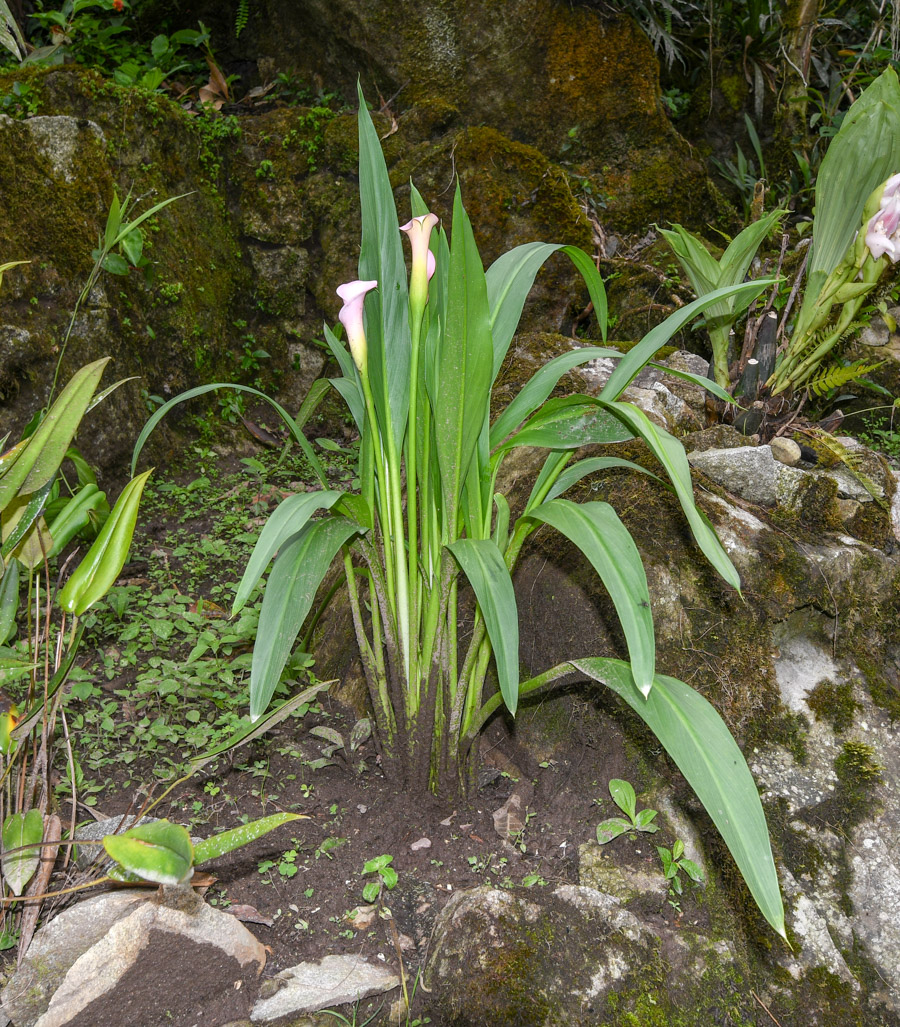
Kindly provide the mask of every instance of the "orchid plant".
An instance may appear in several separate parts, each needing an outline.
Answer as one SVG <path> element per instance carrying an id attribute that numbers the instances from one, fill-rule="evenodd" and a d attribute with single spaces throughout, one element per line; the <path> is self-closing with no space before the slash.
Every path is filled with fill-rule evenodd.
<path id="1" fill-rule="evenodd" d="M 545 259 L 560 251 L 570 258 L 586 283 L 605 340 L 606 298 L 602 280 L 588 255 L 572 246 L 535 242 L 515 247 L 485 272 L 457 186 L 449 235 L 411 186 L 412 218 L 401 226 L 377 134 L 360 93 L 359 132 L 362 233 L 358 279 L 338 287 L 346 345 L 327 325 L 324 334 L 342 374 L 330 382 L 345 400 L 360 435 L 360 495 L 329 489 L 313 457 L 323 490 L 290 496 L 276 509 L 262 531 L 234 597 L 233 614 L 245 604 L 274 556 L 263 599 L 251 673 L 251 719 L 266 712 L 316 593 L 335 557 L 342 560 L 382 769 L 405 787 L 457 794 L 473 782 L 479 731 L 501 705 L 513 716 L 521 699 L 574 671 L 609 686 L 648 723 L 694 788 L 722 834 L 765 917 L 783 935 L 783 912 L 763 811 L 744 758 L 713 706 L 682 682 L 656 673 L 654 628 L 647 581 L 636 544 L 610 504 L 599 502 L 577 504 L 564 496 L 582 478 L 614 468 L 649 473 L 624 458 L 608 455 L 572 460 L 581 447 L 641 438 L 660 462 L 703 555 L 734 589 L 740 588 L 738 573 L 694 500 L 688 463 L 681 443 L 619 396 L 660 347 L 693 318 L 725 299 L 748 301 L 771 282 L 720 287 L 676 312 L 624 355 L 603 345 L 578 347 L 546 363 L 492 421 L 490 397 L 535 277 Z M 526 539 L 547 524 L 575 543 L 600 575 L 620 619 L 630 659 L 575 658 L 520 681 L 519 633 L 513 573 Z M 521 446 L 544 447 L 548 455 L 517 518 L 496 485 L 505 457 Z M 615 359 L 618 364 L 600 396 L 549 397 L 565 372 L 599 357 Z M 156 411 L 137 442 L 135 460 L 149 432 L 172 404 L 200 390 L 193 390 Z M 724 391 L 706 378 L 680 374 L 726 398 Z M 401 241 L 405 235 L 412 251 L 409 278 Z M 282 410 L 297 441 L 303 434 Z"/>

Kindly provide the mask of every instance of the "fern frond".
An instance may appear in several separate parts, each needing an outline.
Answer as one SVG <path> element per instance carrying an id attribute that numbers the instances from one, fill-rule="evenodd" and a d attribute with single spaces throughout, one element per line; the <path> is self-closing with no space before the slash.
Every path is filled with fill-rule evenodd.
<path id="1" fill-rule="evenodd" d="M 888 505 L 885 500 L 883 489 L 862 470 L 862 455 L 848 448 L 837 438 L 823 429 L 814 427 L 807 430 L 807 434 L 812 447 L 820 453 L 826 454 L 832 464 L 836 462 L 842 463 L 852 475 L 882 509 L 888 510 Z"/>
<path id="2" fill-rule="evenodd" d="M 249 0 L 239 0 L 239 2 L 235 17 L 235 39 L 238 39 L 246 26 L 249 19 Z"/>
<path id="3" fill-rule="evenodd" d="M 806 386 L 813 396 L 821 396 L 833 389 L 841 387 L 882 366 L 883 362 L 868 364 L 862 361 L 858 361 L 847 365 L 834 365 L 818 373 L 815 377 L 808 381 Z"/>

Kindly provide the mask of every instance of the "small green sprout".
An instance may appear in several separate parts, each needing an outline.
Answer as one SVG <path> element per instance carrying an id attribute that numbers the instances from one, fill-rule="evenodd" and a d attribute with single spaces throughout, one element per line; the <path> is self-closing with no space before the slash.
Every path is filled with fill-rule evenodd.
<path id="1" fill-rule="evenodd" d="M 684 856 L 684 844 L 680 839 L 676 839 L 671 850 L 662 846 L 657 846 L 657 851 L 662 862 L 665 878 L 669 883 L 669 891 L 671 897 L 683 895 L 683 888 L 679 871 L 683 871 L 695 885 L 703 883 L 704 877 L 701 869 L 691 860 Z"/>
<path id="2" fill-rule="evenodd" d="M 393 855 L 381 855 L 366 862 L 362 871 L 362 875 L 376 874 L 377 878 L 366 883 L 363 890 L 363 897 L 366 902 L 371 903 L 377 900 L 384 886 L 390 891 L 396 886 L 398 879 L 397 871 L 390 866 L 393 861 Z"/>
<path id="3" fill-rule="evenodd" d="M 612 779 L 609 783 L 609 790 L 614 802 L 627 816 L 628 820 L 618 817 L 608 819 L 600 823 L 597 828 L 597 841 L 602 845 L 628 832 L 638 832 L 655 833 L 659 827 L 652 822 L 658 814 L 656 810 L 646 809 L 636 812 L 636 794 L 631 784 L 621 779 Z"/>

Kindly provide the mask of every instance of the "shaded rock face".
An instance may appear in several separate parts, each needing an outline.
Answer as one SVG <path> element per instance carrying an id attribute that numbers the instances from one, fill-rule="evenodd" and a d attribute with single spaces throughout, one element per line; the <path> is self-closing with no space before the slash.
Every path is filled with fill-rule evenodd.
<path id="1" fill-rule="evenodd" d="M 230 25 L 219 16 L 221 44 L 239 59 L 256 61 L 262 79 L 287 66 L 339 88 L 346 97 L 353 97 L 358 73 L 370 99 L 396 96 L 395 110 L 415 109 L 437 127 L 486 125 L 512 139 L 535 147 L 552 159 L 565 152 L 568 159 L 603 178 L 609 209 L 619 229 L 643 230 L 654 220 L 666 218 L 691 222 L 710 210 L 711 196 L 703 169 L 667 120 L 660 102 L 658 63 L 652 47 L 635 22 L 626 17 L 601 17 L 595 9 L 549 0 L 513 0 L 481 5 L 458 0 L 426 4 L 363 4 L 346 2 L 272 0 L 255 10 L 237 46 Z"/>

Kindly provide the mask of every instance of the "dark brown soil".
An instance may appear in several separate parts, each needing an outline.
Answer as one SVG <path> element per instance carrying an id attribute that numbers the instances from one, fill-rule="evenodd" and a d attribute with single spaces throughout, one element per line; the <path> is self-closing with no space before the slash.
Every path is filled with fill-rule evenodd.
<path id="1" fill-rule="evenodd" d="M 427 960 L 436 915 L 455 891 L 480 885 L 543 888 L 577 880 L 579 845 L 594 838 L 598 821 L 620 813 L 607 796 L 610 777 L 628 777 L 640 789 L 641 760 L 632 760 L 616 707 L 598 708 L 596 697 L 574 690 L 520 712 L 520 732 L 533 733 L 535 720 L 550 717 L 566 736 L 551 756 L 538 762 L 496 723 L 484 738 L 480 786 L 470 802 L 450 806 L 431 796 L 415 796 L 391 787 L 381 774 L 370 742 L 353 761 L 310 771 L 293 752 L 307 759 L 317 756 L 323 742 L 308 734 L 316 716 L 279 726 L 267 743 L 255 743 L 250 755 L 209 775 L 199 775 L 172 793 L 154 812 L 190 826 L 194 834 L 207 835 L 277 811 L 301 812 L 309 819 L 291 823 L 205 867 L 217 879 L 207 893 L 208 901 L 241 917 L 270 953 L 262 980 L 302 961 L 339 953 L 352 953 L 399 969 L 401 956 L 411 990 Z M 210 963 L 193 969 L 178 946 L 162 942 L 154 954 L 159 976 L 133 983 L 138 1021 L 124 1011 L 90 1009 L 94 1027 L 132 1022 L 190 1027 L 216 1027 L 246 1015 L 259 983 L 229 967 L 216 967 L 220 954 L 210 952 Z M 362 864 L 380 854 L 391 854 L 399 879 L 396 889 L 382 893 L 381 905 L 391 911 L 396 939 L 389 919 L 375 915 L 365 927 L 353 922 L 355 909 L 364 906 Z M 619 838 L 609 850 L 615 861 L 660 870 L 654 843 L 672 844 L 664 829 L 656 837 Z M 492 815 L 516 790 L 528 824 L 515 844 L 497 834 Z M 327 723 L 346 735 L 355 718 L 326 698 Z M 423 989 L 417 991 L 413 1011 L 440 1026 L 440 1010 Z M 103 815 L 123 812 L 129 807 L 125 794 L 101 802 Z M 683 903 L 689 923 L 705 919 L 695 900 L 689 896 Z M 680 915 L 664 901 L 651 915 L 673 922 Z M 396 994 L 362 1004 L 371 1011 L 384 1001 L 384 1013 Z M 205 981 L 215 973 L 220 987 L 205 998 Z M 191 824 L 191 812 L 199 802 L 206 824 Z M 184 996 L 171 984 L 186 980 Z"/>

